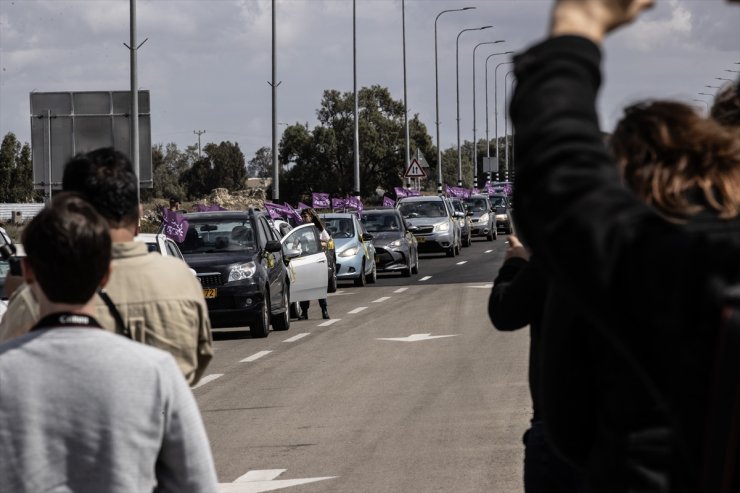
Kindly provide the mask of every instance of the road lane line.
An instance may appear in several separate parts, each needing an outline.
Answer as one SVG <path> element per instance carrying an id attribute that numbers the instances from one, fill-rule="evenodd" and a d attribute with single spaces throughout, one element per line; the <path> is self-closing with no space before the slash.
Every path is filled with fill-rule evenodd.
<path id="1" fill-rule="evenodd" d="M 490 253 L 494 250 L 487 250 L 483 253 Z"/>
<path id="2" fill-rule="evenodd" d="M 318 325 L 320 327 L 330 326 L 331 325 L 337 322 L 341 321 L 341 319 L 338 319 L 334 318 L 336 319 L 331 319 Z"/>
<path id="3" fill-rule="evenodd" d="M 252 362 L 265 356 L 271 353 L 273 351 L 261 351 L 259 352 L 254 354 L 248 357 L 241 360 L 240 362 Z"/>
<path id="4" fill-rule="evenodd" d="M 199 382 L 194 386 L 190 389 L 194 390 L 202 386 L 223 376 L 223 374 L 211 374 L 205 376 L 201 378 Z"/>
<path id="5" fill-rule="evenodd" d="M 457 262 L 457 265 L 462 265 L 468 262 L 466 261 L 460 261 L 462 262 Z"/>
<path id="6" fill-rule="evenodd" d="M 385 301 L 391 298 L 389 297 L 381 297 L 381 298 L 374 300 L 373 303 L 380 303 Z"/>
<path id="7" fill-rule="evenodd" d="M 300 333 L 296 335 L 283 341 L 284 342 L 295 342 L 311 334 L 309 333 Z"/>
<path id="8" fill-rule="evenodd" d="M 366 307 L 358 307 L 348 312 L 348 314 L 355 314 L 360 312 L 368 308 Z"/>
<path id="9" fill-rule="evenodd" d="M 395 293 L 401 293 L 407 290 L 409 288 L 403 287 L 405 288 L 400 288 L 392 292 Z"/>
<path id="10" fill-rule="evenodd" d="M 433 276 L 426 276 L 419 279 L 420 282 L 425 281 L 431 278 Z"/>

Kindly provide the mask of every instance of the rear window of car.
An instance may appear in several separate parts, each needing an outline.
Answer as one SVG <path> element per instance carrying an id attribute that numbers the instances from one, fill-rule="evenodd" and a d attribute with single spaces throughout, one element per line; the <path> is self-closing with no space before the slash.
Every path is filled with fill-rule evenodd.
<path id="1" fill-rule="evenodd" d="M 465 204 L 471 207 L 472 212 L 477 212 L 488 211 L 487 202 L 484 198 L 469 198 L 464 200 Z"/>
<path id="2" fill-rule="evenodd" d="M 355 236 L 355 229 L 353 221 L 350 217 L 343 218 L 322 218 L 330 235 L 336 239 L 351 238 Z"/>
<path id="3" fill-rule="evenodd" d="M 255 232 L 251 222 L 247 219 L 234 220 L 229 218 L 222 220 L 192 218 L 192 216 L 188 218 L 189 226 L 183 243 L 179 245 L 182 254 L 205 253 L 217 251 L 252 251 L 257 249 Z"/>
<path id="4" fill-rule="evenodd" d="M 400 227 L 399 219 L 395 213 L 371 213 L 365 212 L 362 219 L 362 222 L 364 226 L 369 233 L 399 231 Z"/>
<path id="5" fill-rule="evenodd" d="M 445 208 L 444 203 L 440 201 L 415 201 L 413 202 L 404 202 L 399 206 L 399 210 L 404 218 L 427 217 L 443 217 L 447 215 Z"/>

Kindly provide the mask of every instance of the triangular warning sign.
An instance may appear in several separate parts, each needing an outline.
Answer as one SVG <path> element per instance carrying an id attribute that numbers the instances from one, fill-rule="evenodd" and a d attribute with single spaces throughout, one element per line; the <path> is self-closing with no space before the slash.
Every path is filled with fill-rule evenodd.
<path id="1" fill-rule="evenodd" d="M 425 172 L 415 157 L 410 163 L 404 174 L 404 177 L 411 178 L 422 178 L 427 176 Z"/>

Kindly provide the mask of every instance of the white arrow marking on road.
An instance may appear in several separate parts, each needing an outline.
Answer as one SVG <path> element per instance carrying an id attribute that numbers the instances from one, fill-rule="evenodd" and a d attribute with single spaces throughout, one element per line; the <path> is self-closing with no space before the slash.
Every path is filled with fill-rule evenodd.
<path id="1" fill-rule="evenodd" d="M 254 354 L 248 357 L 241 360 L 240 362 L 252 362 L 265 356 L 271 353 L 273 351 L 261 351 L 259 352 Z"/>
<path id="2" fill-rule="evenodd" d="M 428 334 L 413 334 L 407 337 L 399 338 L 378 338 L 377 340 L 397 341 L 402 342 L 414 342 L 434 339 L 443 338 L 454 337 L 458 335 L 447 335 L 433 336 L 427 333 Z"/>
<path id="3" fill-rule="evenodd" d="M 483 253 L 490 253 L 494 250 L 487 250 Z"/>
<path id="4" fill-rule="evenodd" d="M 203 377 L 201 379 L 196 385 L 192 387 L 192 391 L 202 386 L 223 376 L 223 374 L 211 374 Z"/>
<path id="5" fill-rule="evenodd" d="M 366 307 L 358 307 L 348 312 L 348 314 L 355 314 L 360 312 L 368 308 Z"/>
<path id="6" fill-rule="evenodd" d="M 295 342 L 311 334 L 309 333 L 300 333 L 296 335 L 283 341 L 284 342 Z"/>
<path id="7" fill-rule="evenodd" d="M 391 298 L 389 297 L 381 297 L 381 298 L 374 300 L 373 303 L 380 303 L 385 301 Z"/>
<path id="8" fill-rule="evenodd" d="M 231 483 L 219 483 L 219 493 L 258 493 L 276 490 L 335 478 L 336 477 L 321 477 L 285 480 L 275 480 L 279 475 L 286 471 L 285 469 L 276 469 L 272 470 L 253 470 L 248 472 Z"/>
<path id="9" fill-rule="evenodd" d="M 328 326 L 340 321 L 342 319 L 331 319 L 318 325 L 319 327 L 323 327 Z"/>
<path id="10" fill-rule="evenodd" d="M 431 278 L 431 276 L 427 276 L 420 278 L 419 281 L 425 281 Z"/>
<path id="11" fill-rule="evenodd" d="M 460 261 L 462 262 L 457 262 L 457 265 L 462 265 L 468 262 L 466 261 Z"/>
<path id="12" fill-rule="evenodd" d="M 407 288 L 403 287 L 405 288 L 400 288 L 392 292 L 395 293 L 401 293 L 407 290 L 409 288 Z"/>
<path id="13" fill-rule="evenodd" d="M 491 289 L 493 287 L 493 283 L 485 283 L 487 284 L 472 286 L 465 286 L 468 288 L 487 289 Z"/>

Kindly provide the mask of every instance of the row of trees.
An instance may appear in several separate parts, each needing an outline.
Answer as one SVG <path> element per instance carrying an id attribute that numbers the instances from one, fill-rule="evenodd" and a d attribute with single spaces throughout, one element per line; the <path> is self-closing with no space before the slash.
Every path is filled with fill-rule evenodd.
<path id="1" fill-rule="evenodd" d="M 313 192 L 327 192 L 339 195 L 350 194 L 354 188 L 354 93 L 326 90 L 323 95 L 317 114 L 318 124 L 314 127 L 298 124 L 287 127 L 279 144 L 278 159 L 285 164 L 280 176 L 280 200 L 294 202 L 305 199 Z M 219 186 L 233 191 L 245 188 L 247 177 L 272 178 L 272 150 L 268 147 L 261 147 L 247 163 L 238 143 L 224 142 L 204 145 L 200 158 L 195 145 L 180 150 L 174 143 L 153 146 L 153 190 L 142 190 L 142 198 L 178 196 L 197 200 Z M 361 196 L 374 197 L 376 188 L 389 189 L 402 185 L 405 162 L 404 104 L 392 98 L 388 89 L 377 85 L 359 90 L 359 140 Z M 28 144 L 21 145 L 12 133 L 3 140 L 0 156 L 0 196 L 4 202 L 33 199 L 30 149 Z M 409 121 L 409 138 L 412 157 L 419 149 L 426 157 L 433 173 L 426 182 L 429 191 L 436 188 L 437 150 L 425 125 L 414 115 Z M 456 184 L 458 177 L 457 148 L 447 148 L 442 153 L 442 174 L 444 183 Z M 463 183 L 467 186 L 473 185 L 472 158 L 473 144 L 468 141 L 462 147 Z M 486 155 L 488 143 L 482 139 L 478 143 L 478 175 L 482 180 L 482 157 Z M 502 137 L 498 144 L 503 155 Z"/>

